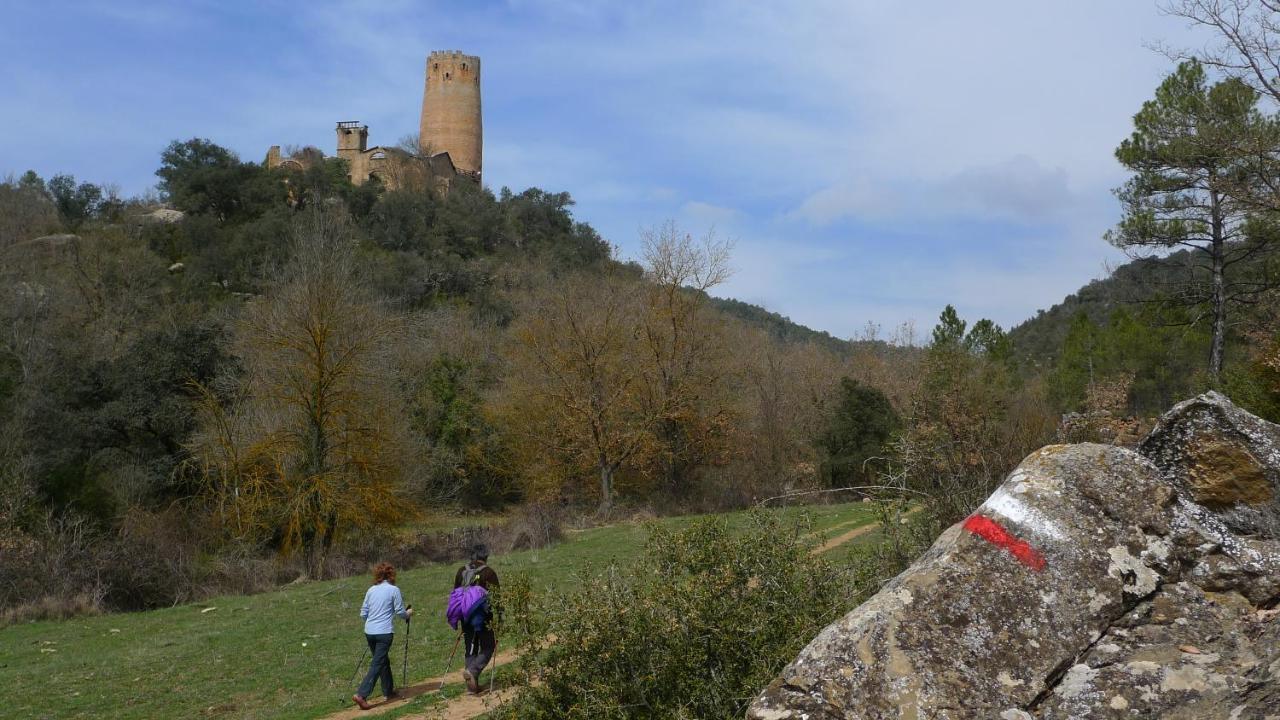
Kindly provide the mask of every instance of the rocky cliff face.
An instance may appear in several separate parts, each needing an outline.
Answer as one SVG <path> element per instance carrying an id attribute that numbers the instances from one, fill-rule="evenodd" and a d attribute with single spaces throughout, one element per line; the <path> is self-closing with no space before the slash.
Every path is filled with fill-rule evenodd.
<path id="1" fill-rule="evenodd" d="M 867 602 L 821 632 L 751 706 L 747 716 L 755 720 L 817 720 L 843 718 L 1181 718 L 1280 719 L 1280 620 L 1271 609 L 1280 599 L 1280 428 L 1239 410 L 1221 395 L 1210 393 L 1174 407 L 1135 451 L 1093 444 L 1047 446 L 1028 457 L 972 516 L 946 531 L 920 559 Z"/>

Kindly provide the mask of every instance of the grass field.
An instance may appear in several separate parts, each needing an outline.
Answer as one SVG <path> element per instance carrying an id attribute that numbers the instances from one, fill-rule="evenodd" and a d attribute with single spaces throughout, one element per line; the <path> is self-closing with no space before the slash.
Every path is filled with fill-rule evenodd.
<path id="1" fill-rule="evenodd" d="M 20 624 L 0 629 L 0 716 L 19 718 L 318 718 L 349 704 L 352 673 L 363 646 L 362 624 L 357 614 L 368 580 L 364 575 L 340 580 L 298 584 L 260 595 L 219 597 L 200 603 L 141 613 L 108 615 L 63 621 Z M 536 590 L 565 587 L 576 572 L 633 557 L 646 537 L 642 526 L 625 524 L 573 533 L 552 547 L 491 558 L 499 573 L 526 572 Z M 410 680 L 438 676 L 453 636 L 443 619 L 444 602 L 457 565 L 432 565 L 400 573 L 399 586 L 418 612 L 412 628 L 409 661 Z M 836 534 L 873 520 L 865 505 L 847 504 L 774 511 L 794 516 L 804 511 L 812 521 L 816 546 L 829 528 Z M 404 626 L 397 622 L 397 644 L 392 658 L 399 685 Z M 663 525 L 676 526 L 693 521 L 692 517 L 659 519 Z"/>

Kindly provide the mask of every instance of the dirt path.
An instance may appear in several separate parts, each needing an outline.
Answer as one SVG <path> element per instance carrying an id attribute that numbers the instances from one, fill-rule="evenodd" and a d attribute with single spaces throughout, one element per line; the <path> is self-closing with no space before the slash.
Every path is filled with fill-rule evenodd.
<path id="1" fill-rule="evenodd" d="M 379 698 L 370 710 L 363 711 L 353 706 L 326 716 L 321 720 L 350 720 L 378 715 L 403 706 L 407 701 L 428 693 L 435 692 L 448 683 L 458 683 L 462 682 L 461 671 L 457 670 L 446 675 L 423 680 L 399 689 L 400 698 L 389 702 Z M 514 650 L 505 650 L 498 653 L 496 662 L 500 666 L 506 666 L 519 658 L 519 654 Z M 495 689 L 494 698 L 504 695 L 516 688 Z M 454 702 L 465 698 L 458 698 L 445 705 L 452 706 Z M 478 698 L 483 696 L 469 696 Z"/>
<path id="2" fill-rule="evenodd" d="M 819 555 L 847 543 L 880 527 L 880 523 L 873 520 L 867 522 L 867 524 L 860 526 L 840 535 L 836 536 L 816 548 L 812 552 L 813 555 Z M 920 510 L 919 506 L 905 512 L 902 517 L 904 518 L 914 514 Z"/>
<path id="3" fill-rule="evenodd" d="M 857 518 L 844 521 L 828 527 L 806 533 L 802 537 L 802 539 L 809 540 L 816 538 L 824 534 L 844 529 L 851 526 L 869 523 L 875 521 L 862 518 Z"/>
<path id="4" fill-rule="evenodd" d="M 514 698 L 522 686 L 512 686 L 496 688 L 492 693 L 486 692 L 479 695 L 465 694 L 455 698 L 442 705 L 431 708 L 423 712 L 403 716 L 400 720 L 469 720 L 497 708 Z"/>
<path id="5" fill-rule="evenodd" d="M 419 713 L 404 715 L 398 720 L 469 720 L 490 711 L 511 700 L 519 692 L 520 686 L 507 686 L 477 695 L 467 693 Z M 324 717 L 323 720 L 353 720 L 377 715 L 401 707 L 408 700 L 437 690 L 445 684 L 462 680 L 459 671 L 445 676 L 427 679 L 401 690 L 403 698 L 392 702 L 380 702 L 367 712 L 353 707 Z M 858 519 L 841 523 L 822 532 L 839 529 L 857 523 L 864 523 L 825 542 L 811 551 L 815 555 L 821 554 L 847 543 L 878 528 L 879 522 Z M 506 665 L 519 659 L 518 653 L 512 649 L 499 653 L 498 659 L 499 665 Z M 907 512 L 913 515 L 919 508 Z"/>

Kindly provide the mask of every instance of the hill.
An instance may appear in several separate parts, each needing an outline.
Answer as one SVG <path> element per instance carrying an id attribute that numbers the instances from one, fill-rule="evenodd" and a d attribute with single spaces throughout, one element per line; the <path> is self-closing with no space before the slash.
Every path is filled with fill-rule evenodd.
<path id="1" fill-rule="evenodd" d="M 1133 260 L 1116 268 L 1107 278 L 1092 281 L 1057 304 L 1010 330 L 1009 336 L 1024 376 L 1044 377 L 1051 400 L 1060 412 L 1083 408 L 1091 391 L 1096 405 L 1102 395 L 1120 393 L 1116 411 L 1150 417 L 1184 397 L 1216 386 L 1248 410 L 1271 420 L 1280 417 L 1273 374 L 1264 357 L 1275 340 L 1279 303 L 1274 291 L 1245 296 L 1242 301 L 1230 305 L 1224 371 L 1216 385 L 1207 370 L 1210 346 L 1210 326 L 1207 304 L 1209 276 L 1198 253 L 1179 251 L 1166 256 Z M 1237 288 L 1274 286 L 1278 260 L 1273 253 L 1256 255 L 1230 268 Z"/>

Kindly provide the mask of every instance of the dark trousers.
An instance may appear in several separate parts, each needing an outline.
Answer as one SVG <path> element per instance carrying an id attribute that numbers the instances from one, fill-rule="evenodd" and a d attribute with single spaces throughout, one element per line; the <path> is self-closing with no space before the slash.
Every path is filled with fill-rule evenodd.
<path id="1" fill-rule="evenodd" d="M 390 651 L 394 638 L 394 633 L 372 635 L 365 634 L 372 657 L 368 671 L 357 692 L 362 698 L 368 698 L 372 692 L 376 682 L 380 681 L 382 690 L 384 696 L 389 696 L 394 690 L 390 658 Z"/>
<path id="2" fill-rule="evenodd" d="M 484 630 L 476 631 L 464 627 L 465 655 L 465 667 L 479 683 L 481 673 L 488 664 L 493 656 L 496 645 L 496 637 L 492 628 L 486 626 Z"/>

